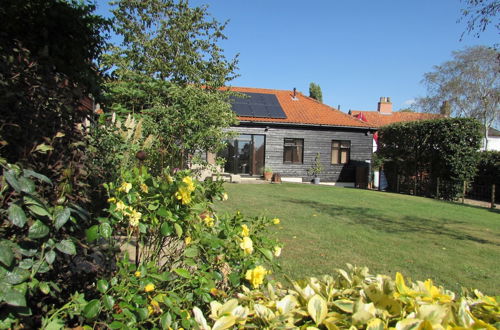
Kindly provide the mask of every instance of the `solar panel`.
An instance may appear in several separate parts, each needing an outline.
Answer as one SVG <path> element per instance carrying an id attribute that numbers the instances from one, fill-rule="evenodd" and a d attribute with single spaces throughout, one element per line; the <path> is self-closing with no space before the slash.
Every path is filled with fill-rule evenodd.
<path id="1" fill-rule="evenodd" d="M 245 117 L 276 118 L 286 119 L 287 117 L 280 104 L 276 96 L 272 94 L 256 93 L 249 93 L 244 93 L 247 97 L 243 98 L 237 97 L 231 97 L 233 111 L 235 111 L 238 116 Z"/>

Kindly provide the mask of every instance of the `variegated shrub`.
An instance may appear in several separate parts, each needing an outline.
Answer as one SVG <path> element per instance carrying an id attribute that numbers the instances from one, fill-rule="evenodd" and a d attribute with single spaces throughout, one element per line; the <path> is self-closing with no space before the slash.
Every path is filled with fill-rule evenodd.
<path id="1" fill-rule="evenodd" d="M 368 329 L 372 330 L 391 329 L 463 329 L 467 328 L 480 329 L 498 329 L 500 325 L 500 308 L 498 297 L 488 297 L 478 291 L 466 292 L 460 297 L 441 287 L 435 286 L 431 280 L 413 282 L 405 280 L 402 274 L 397 273 L 395 280 L 383 275 L 370 275 L 367 268 L 361 268 L 348 265 L 348 272 L 339 269 L 335 276 L 312 277 L 302 281 L 291 281 L 293 288 L 285 290 L 280 284 L 274 285 L 268 284 L 266 290 L 251 290 L 245 287 L 236 299 L 231 299 L 222 304 L 218 302 L 211 302 L 210 323 L 204 316 L 200 309 L 194 308 L 195 319 L 201 329 L 208 330 L 235 328 L 286 329 Z"/>

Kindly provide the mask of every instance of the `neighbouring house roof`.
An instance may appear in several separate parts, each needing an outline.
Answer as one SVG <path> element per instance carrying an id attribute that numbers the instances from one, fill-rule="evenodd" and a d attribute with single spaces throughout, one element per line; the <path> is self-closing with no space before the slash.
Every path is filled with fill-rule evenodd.
<path id="1" fill-rule="evenodd" d="M 439 114 L 420 113 L 408 112 L 401 112 L 381 113 L 377 111 L 372 111 L 350 110 L 349 112 L 353 117 L 361 119 L 365 121 L 374 127 L 379 127 L 399 122 L 406 122 L 442 118 L 443 116 Z"/>
<path id="2" fill-rule="evenodd" d="M 492 127 L 490 127 L 488 131 L 488 136 L 491 137 L 500 137 L 500 131 Z"/>
<path id="3" fill-rule="evenodd" d="M 286 90 L 281 90 L 241 87 L 228 87 L 228 90 L 236 92 L 247 93 L 270 94 L 275 95 L 287 118 L 258 117 L 242 116 L 238 115 L 238 119 L 242 122 L 269 123 L 277 123 L 299 125 L 336 126 L 348 127 L 369 128 L 374 126 L 370 124 L 362 121 L 316 100 L 306 96 L 297 91 L 294 98 L 294 91 Z"/>

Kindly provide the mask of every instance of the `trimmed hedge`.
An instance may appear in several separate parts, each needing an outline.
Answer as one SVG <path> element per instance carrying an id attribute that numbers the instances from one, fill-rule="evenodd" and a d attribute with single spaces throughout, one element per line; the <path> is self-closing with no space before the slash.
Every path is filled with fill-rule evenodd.
<path id="1" fill-rule="evenodd" d="M 388 179 L 389 189 L 395 191 L 397 185 L 398 175 L 403 177 L 409 182 L 414 182 L 414 194 L 429 196 L 435 196 L 438 179 L 442 183 L 447 182 L 440 187 L 438 197 L 450 200 L 457 198 L 461 194 L 463 187 L 463 181 L 471 181 L 475 175 L 479 158 L 478 153 L 482 137 L 481 130 L 481 125 L 477 120 L 462 118 L 444 118 L 434 120 L 393 124 L 382 128 L 379 132 L 379 148 L 377 152 L 384 160 L 384 170 Z"/>

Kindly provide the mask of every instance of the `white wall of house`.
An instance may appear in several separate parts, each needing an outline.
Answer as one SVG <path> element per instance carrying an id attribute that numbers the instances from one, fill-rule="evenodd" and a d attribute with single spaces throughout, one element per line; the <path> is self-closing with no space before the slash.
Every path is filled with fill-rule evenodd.
<path id="1" fill-rule="evenodd" d="M 482 147 L 481 150 L 496 151 L 500 151 L 500 137 L 496 136 L 492 136 L 488 138 L 488 145 L 486 150 L 485 147 L 485 139 L 483 139 Z"/>

